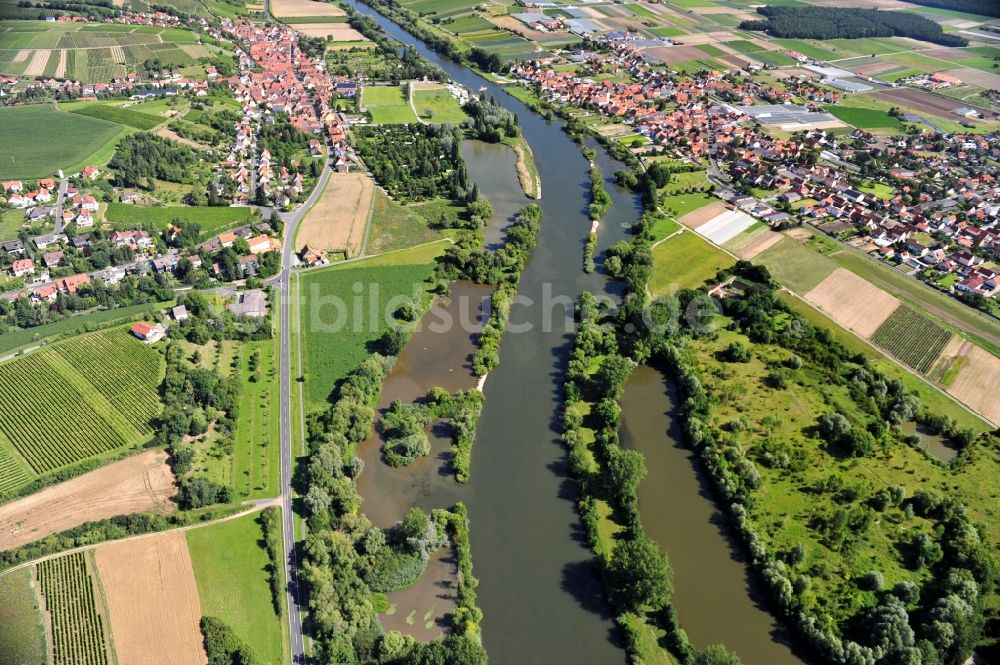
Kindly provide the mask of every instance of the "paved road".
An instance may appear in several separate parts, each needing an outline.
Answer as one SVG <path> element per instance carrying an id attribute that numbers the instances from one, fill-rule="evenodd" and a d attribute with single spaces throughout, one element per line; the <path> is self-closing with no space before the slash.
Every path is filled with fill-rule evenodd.
<path id="1" fill-rule="evenodd" d="M 297 665 L 306 663 L 302 622 L 302 610 L 298 588 L 297 571 L 297 554 L 295 549 L 294 522 L 292 502 L 293 450 L 291 408 L 291 330 L 290 313 L 291 291 L 291 268 L 295 255 L 294 240 L 299 223 L 322 193 L 331 173 L 329 160 L 324 167 L 315 187 L 305 203 L 293 212 L 281 215 L 285 224 L 281 272 L 277 284 L 281 294 L 280 311 L 280 416 L 282 489 L 281 500 L 283 519 L 283 538 L 286 555 L 287 601 L 289 612 L 292 664 Z"/>
<path id="2" fill-rule="evenodd" d="M 55 217 L 55 233 L 58 234 L 63 233 L 64 228 L 63 217 L 65 198 L 66 192 L 68 188 L 68 178 L 63 178 L 59 184 Z"/>

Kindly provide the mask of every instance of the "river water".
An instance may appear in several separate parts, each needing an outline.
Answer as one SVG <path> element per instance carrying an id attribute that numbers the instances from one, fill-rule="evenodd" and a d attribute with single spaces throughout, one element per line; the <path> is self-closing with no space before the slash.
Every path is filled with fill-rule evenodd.
<path id="1" fill-rule="evenodd" d="M 584 290 L 614 298 L 618 288 L 598 272 L 588 275 L 582 272 L 584 246 L 589 232 L 589 165 L 580 148 L 560 129 L 476 74 L 426 48 L 423 43 L 369 7 L 347 0 L 360 13 L 373 17 L 384 30 L 442 68 L 453 79 L 477 95 L 482 88 L 519 117 L 522 134 L 530 144 L 543 185 L 543 216 L 538 244 L 521 278 L 518 302 L 514 304 L 500 350 L 500 364 L 485 383 L 486 400 L 474 449 L 470 484 L 458 488 L 444 472 L 445 452 L 437 445 L 429 460 L 424 489 L 406 490 L 405 500 L 384 499 L 387 510 L 373 517 L 377 523 L 391 520 L 409 499 L 429 508 L 460 497 L 469 507 L 479 606 L 484 610 L 483 639 L 493 665 L 561 664 L 602 665 L 626 662 L 575 509 L 575 496 L 560 438 L 561 388 L 573 334 L 572 307 Z M 470 175 L 494 206 L 495 217 L 486 237 L 491 244 L 498 242 L 512 211 L 530 202 L 520 191 L 506 148 L 464 141 L 462 149 Z M 622 166 L 598 148 L 596 159 L 613 202 L 599 229 L 598 264 L 605 249 L 629 235 L 629 228 L 642 212 L 639 197 L 613 183 L 613 172 Z M 718 623 L 719 641 L 733 642 L 731 632 L 745 633 L 745 641 L 770 653 L 772 620 L 727 626 L 708 616 L 707 624 Z M 742 576 L 718 579 L 709 565 L 693 579 L 731 585 L 734 596 L 746 596 L 745 570 L 736 562 L 730 562 Z M 361 493 L 370 497 L 374 490 L 393 491 L 377 478 L 363 479 L 373 471 L 369 462 L 360 482 L 374 483 Z M 783 647 L 774 649 L 777 664 L 790 663 Z M 696 487 L 679 501 L 703 502 Z M 699 635 L 699 629 L 685 621 L 685 629 Z M 711 545 L 729 556 L 725 543 Z M 709 525 L 710 514 L 699 518 Z"/>

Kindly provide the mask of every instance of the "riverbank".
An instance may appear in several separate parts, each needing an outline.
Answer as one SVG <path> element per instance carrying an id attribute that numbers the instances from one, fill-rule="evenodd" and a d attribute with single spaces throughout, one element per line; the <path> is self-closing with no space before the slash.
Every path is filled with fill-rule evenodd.
<path id="1" fill-rule="evenodd" d="M 541 199 L 542 195 L 541 182 L 530 145 L 523 137 L 506 137 L 503 142 L 512 148 L 517 156 L 516 168 L 519 181 L 523 192 L 528 198 Z"/>

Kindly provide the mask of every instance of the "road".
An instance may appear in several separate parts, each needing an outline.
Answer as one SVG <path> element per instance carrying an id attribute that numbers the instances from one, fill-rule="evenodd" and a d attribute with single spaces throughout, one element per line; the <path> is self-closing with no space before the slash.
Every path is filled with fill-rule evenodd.
<path id="1" fill-rule="evenodd" d="M 68 178 L 62 178 L 59 184 L 55 217 L 55 233 L 58 234 L 63 233 L 64 227 L 63 216 L 66 192 L 68 188 Z"/>
<path id="2" fill-rule="evenodd" d="M 292 661 L 293 665 L 303 665 L 307 662 L 302 624 L 302 610 L 298 588 L 297 569 L 297 554 L 295 545 L 292 480 L 294 459 L 292 433 L 291 383 L 291 327 L 290 314 L 291 292 L 291 269 L 295 256 L 294 240 L 299 223 L 321 195 L 331 174 L 330 164 L 327 160 L 312 192 L 305 203 L 292 212 L 280 216 L 285 225 L 282 255 L 282 270 L 276 284 L 280 291 L 280 407 L 282 508 L 284 549 L 286 553 L 287 604 L 288 610 Z"/>

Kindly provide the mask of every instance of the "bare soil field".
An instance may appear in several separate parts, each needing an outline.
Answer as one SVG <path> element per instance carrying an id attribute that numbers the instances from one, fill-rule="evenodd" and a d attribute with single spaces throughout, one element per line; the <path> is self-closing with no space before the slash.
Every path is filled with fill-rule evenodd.
<path id="1" fill-rule="evenodd" d="M 335 4 L 310 0 L 271 0 L 270 12 L 279 17 L 304 17 L 327 16 L 342 16 L 346 13 Z"/>
<path id="2" fill-rule="evenodd" d="M 659 47 L 648 49 L 647 52 L 666 64 L 673 64 L 690 60 L 696 60 L 702 58 L 706 58 L 707 54 L 694 46 L 674 46 L 670 47 Z"/>
<path id="3" fill-rule="evenodd" d="M 719 57 L 718 59 L 729 64 L 739 68 L 744 69 L 753 63 L 757 62 L 756 60 L 752 60 L 749 56 L 733 54 Z"/>
<path id="4" fill-rule="evenodd" d="M 744 38 L 728 31 L 718 31 L 716 32 L 698 33 L 685 35 L 677 38 L 687 45 L 692 45 L 715 44 L 721 42 L 738 40 Z M 706 57 L 707 54 L 699 50 L 699 57 Z"/>
<path id="5" fill-rule="evenodd" d="M 935 48 L 922 51 L 920 55 L 946 60 L 956 60 L 969 57 L 970 53 L 964 51 L 960 48 L 954 48 L 944 47 L 942 48 Z"/>
<path id="6" fill-rule="evenodd" d="M 912 88 L 900 88 L 873 92 L 871 96 L 885 101 L 928 113 L 945 117 L 956 117 L 952 112 L 955 108 L 964 107 L 975 109 L 989 119 L 995 117 L 995 113 L 983 107 Z"/>
<path id="7" fill-rule="evenodd" d="M 300 33 L 310 37 L 316 37 L 325 38 L 329 36 L 333 42 L 343 42 L 366 41 L 365 37 L 356 30 L 345 23 L 310 23 L 306 24 L 296 24 L 289 26 Z"/>
<path id="8" fill-rule="evenodd" d="M 211 150 L 211 147 L 201 144 L 189 139 L 182 137 L 172 130 L 166 127 L 163 127 L 153 132 L 158 136 L 169 139 L 188 146 L 204 151 Z"/>
<path id="9" fill-rule="evenodd" d="M 965 83 L 989 89 L 1000 89 L 1000 75 L 971 68 L 959 68 L 942 72 L 947 75 L 957 77 Z"/>
<path id="10" fill-rule="evenodd" d="M 808 229 L 803 227 L 795 227 L 784 232 L 787 236 L 796 240 L 807 240 L 814 237 L 814 233 Z"/>
<path id="11" fill-rule="evenodd" d="M 16 63 L 25 61 L 28 57 L 31 52 L 31 49 L 20 49 L 12 61 Z"/>
<path id="12" fill-rule="evenodd" d="M 847 68 L 858 74 L 867 75 L 869 76 L 893 69 L 897 68 L 899 66 L 895 63 L 886 61 L 878 61 L 871 63 Z"/>
<path id="13" fill-rule="evenodd" d="M 207 661 L 199 625 L 201 614 L 200 602 L 185 535 L 179 530 L 158 535 L 99 546 L 95 551 L 95 560 L 106 593 L 114 642 L 119 662 L 131 665 L 171 665 L 177 663 L 204 665 Z"/>
<path id="14" fill-rule="evenodd" d="M 805 298 L 825 312 L 843 326 L 865 337 L 869 338 L 900 305 L 900 301 L 893 296 L 869 283 L 845 268 L 837 268 L 818 285 L 806 294 Z"/>
<path id="15" fill-rule="evenodd" d="M 167 455 L 161 451 L 149 451 L 112 464 L 48 488 L 0 507 L 0 550 L 10 549 L 90 521 L 139 512 L 170 513 L 177 507 L 169 500 L 177 492 L 173 474 L 166 463 Z"/>
<path id="16" fill-rule="evenodd" d="M 943 378 L 947 371 L 964 351 L 964 346 L 970 343 L 958 335 L 952 335 L 948 342 L 942 350 L 931 369 L 927 374 L 927 377 L 934 382 L 943 385 Z"/>
<path id="17" fill-rule="evenodd" d="M 947 391 L 995 424 L 1000 424 L 1000 363 L 1000 359 L 977 346 L 966 343 L 960 353 L 965 358 L 964 363 L 947 389 Z"/>
<path id="18" fill-rule="evenodd" d="M 494 23 L 516 34 L 519 34 L 528 39 L 536 41 L 551 38 L 553 33 L 540 31 L 529 28 L 525 24 L 511 16 L 500 16 L 493 19 Z"/>
<path id="19" fill-rule="evenodd" d="M 692 229 L 696 229 L 718 215 L 724 212 L 728 209 L 723 201 L 718 200 L 691 212 L 683 216 L 678 220 L 684 225 Z"/>
<path id="20" fill-rule="evenodd" d="M 782 235 L 766 229 L 764 232 L 757 235 L 747 244 L 735 252 L 740 259 L 751 260 L 764 251 L 778 243 L 782 239 Z"/>
<path id="21" fill-rule="evenodd" d="M 39 76 L 43 74 L 51 51 L 42 49 L 33 51 L 32 57 L 24 72 L 25 76 Z"/>
<path id="22" fill-rule="evenodd" d="M 346 251 L 348 258 L 359 255 L 374 192 L 374 181 L 366 174 L 360 173 L 340 174 L 334 173 L 331 177 L 320 199 L 308 213 L 299 230 L 296 241 L 297 248 L 303 248 L 307 245 L 316 251 Z"/>
<path id="23" fill-rule="evenodd" d="M 61 49 L 59 62 L 55 71 L 54 76 L 57 78 L 64 78 L 65 76 L 67 61 L 67 49 Z"/>

